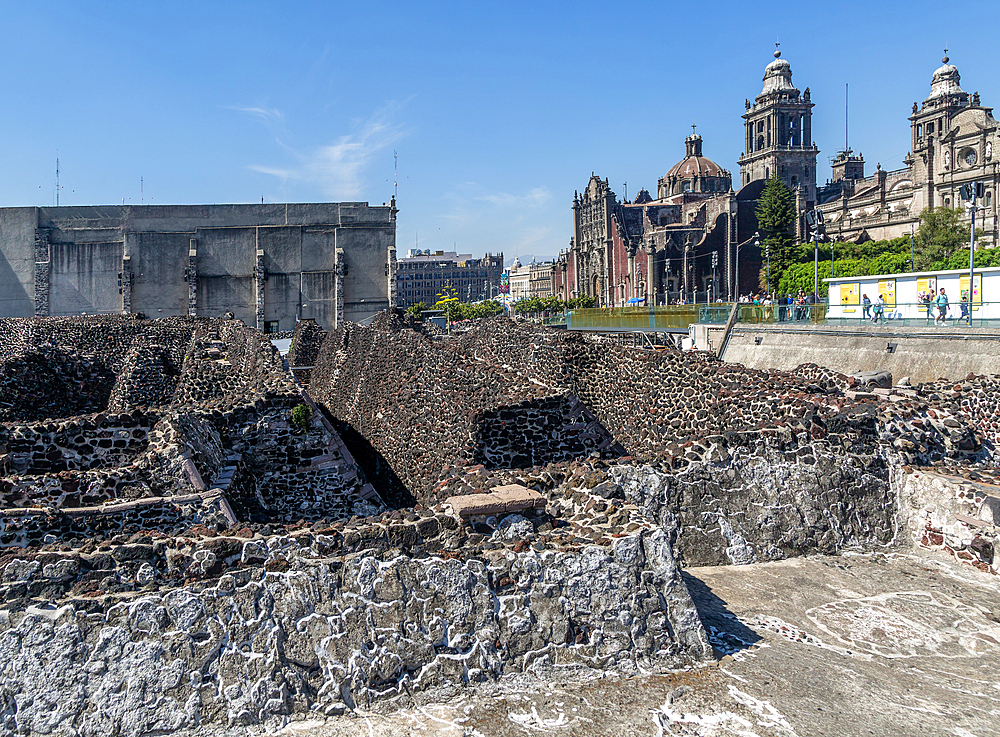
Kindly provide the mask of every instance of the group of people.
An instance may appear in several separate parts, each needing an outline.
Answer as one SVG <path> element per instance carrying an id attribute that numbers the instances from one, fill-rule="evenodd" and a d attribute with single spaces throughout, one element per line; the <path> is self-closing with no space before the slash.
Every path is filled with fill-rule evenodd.
<path id="1" fill-rule="evenodd" d="M 927 323 L 930 323 L 932 315 L 935 311 L 934 324 L 945 324 L 948 315 L 949 301 L 945 288 L 941 288 L 936 295 L 933 290 L 922 291 L 918 292 L 917 299 L 919 304 L 924 305 L 926 312 Z M 962 292 L 960 307 L 960 315 L 955 322 L 965 322 L 971 325 L 971 312 L 967 292 Z"/>
<path id="2" fill-rule="evenodd" d="M 929 325 L 933 316 L 935 325 L 944 325 L 948 316 L 949 300 L 945 288 L 942 287 L 935 295 L 935 290 L 919 291 L 917 295 L 917 302 L 926 313 L 926 320 Z M 885 323 L 885 300 L 883 295 L 879 294 L 874 304 L 866 294 L 862 294 L 862 319 L 869 319 L 874 323 Z M 971 324 L 971 313 L 967 294 L 963 293 L 961 299 L 960 306 L 961 314 L 956 321 Z"/>
<path id="3" fill-rule="evenodd" d="M 808 320 L 810 315 L 811 306 L 817 302 L 813 293 L 806 294 L 803 290 L 799 290 L 798 294 L 793 296 L 791 293 L 779 295 L 773 300 L 769 295 L 761 294 L 744 295 L 740 299 L 740 304 L 750 304 L 770 308 L 777 305 L 777 313 L 776 320 L 780 322 Z"/>

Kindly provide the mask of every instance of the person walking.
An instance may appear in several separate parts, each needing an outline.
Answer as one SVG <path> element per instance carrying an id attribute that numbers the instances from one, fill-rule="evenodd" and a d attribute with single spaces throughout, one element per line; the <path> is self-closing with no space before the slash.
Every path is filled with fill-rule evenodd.
<path id="1" fill-rule="evenodd" d="M 963 293 L 961 299 L 960 307 L 961 313 L 960 321 L 964 322 L 970 326 L 971 326 L 971 311 L 967 293 Z"/>
<path id="2" fill-rule="evenodd" d="M 919 293 L 918 298 L 920 303 L 924 308 L 926 319 L 928 326 L 931 322 L 933 310 L 931 304 L 932 294 L 930 290 Z"/>
<path id="3" fill-rule="evenodd" d="M 946 294 L 945 288 L 942 287 L 938 295 L 934 301 L 938 314 L 935 320 L 935 324 L 944 324 L 947 316 L 949 300 Z"/>
<path id="4" fill-rule="evenodd" d="M 871 318 L 872 323 L 884 324 L 885 322 L 884 312 L 885 304 L 884 295 L 879 294 L 875 303 L 874 304 L 873 314 Z"/>
<path id="5" fill-rule="evenodd" d="M 872 306 L 871 300 L 867 296 L 867 294 L 862 294 L 863 320 L 870 317 L 871 304 Z"/>

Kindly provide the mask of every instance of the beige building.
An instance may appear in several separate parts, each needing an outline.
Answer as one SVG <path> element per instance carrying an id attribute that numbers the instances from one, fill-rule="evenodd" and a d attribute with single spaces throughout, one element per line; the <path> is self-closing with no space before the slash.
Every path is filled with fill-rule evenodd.
<path id="1" fill-rule="evenodd" d="M 929 96 L 919 105 L 914 102 L 911 117 L 911 152 L 904 160 L 905 168 L 887 172 L 878 165 L 873 175 L 864 177 L 864 160 L 849 150 L 839 152 L 833 164 L 833 180 L 818 192 L 819 208 L 823 213 L 828 234 L 835 240 L 865 241 L 889 239 L 909 234 L 919 227 L 919 215 L 927 207 L 959 207 L 963 205 L 959 191 L 963 184 L 977 182 L 985 183 L 985 196 L 978 202 L 977 229 L 991 246 L 998 243 L 996 191 L 999 177 L 995 148 L 1000 144 L 1000 130 L 990 108 L 981 105 L 978 93 L 970 94 L 961 89 L 959 71 L 945 56 L 941 67 L 934 72 Z"/>

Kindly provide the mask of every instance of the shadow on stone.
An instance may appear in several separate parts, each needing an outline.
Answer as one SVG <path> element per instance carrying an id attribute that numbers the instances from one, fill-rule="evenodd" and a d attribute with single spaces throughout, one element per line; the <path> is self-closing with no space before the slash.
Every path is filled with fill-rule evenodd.
<path id="1" fill-rule="evenodd" d="M 756 632 L 742 623 L 728 609 L 725 601 L 717 596 L 708 585 L 688 572 L 682 570 L 681 574 L 698 612 L 713 647 L 718 657 L 735 653 L 747 649 L 762 639 Z"/>
<path id="2" fill-rule="evenodd" d="M 334 418 L 324 406 L 319 406 L 340 436 L 348 450 L 362 469 L 369 482 L 375 487 L 386 504 L 394 508 L 404 508 L 413 507 L 416 503 L 416 499 L 383 455 L 352 425 Z"/>

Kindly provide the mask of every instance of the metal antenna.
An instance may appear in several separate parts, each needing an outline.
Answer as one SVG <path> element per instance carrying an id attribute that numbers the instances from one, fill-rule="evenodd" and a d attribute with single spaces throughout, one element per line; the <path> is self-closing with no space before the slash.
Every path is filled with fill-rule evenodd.
<path id="1" fill-rule="evenodd" d="M 144 202 L 144 183 L 142 175 L 140 178 L 140 189 L 141 203 Z"/>
<path id="2" fill-rule="evenodd" d="M 60 201 L 60 173 L 59 164 L 58 151 L 57 149 L 56 168 L 56 177 L 55 181 L 56 193 L 56 207 L 59 207 Z"/>
<path id="3" fill-rule="evenodd" d="M 394 150 L 394 194 L 393 196 L 395 200 L 397 194 L 398 188 L 398 155 L 396 150 Z"/>
<path id="4" fill-rule="evenodd" d="M 845 152 L 849 152 L 849 87 L 849 83 L 845 83 Z"/>

